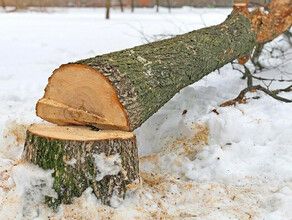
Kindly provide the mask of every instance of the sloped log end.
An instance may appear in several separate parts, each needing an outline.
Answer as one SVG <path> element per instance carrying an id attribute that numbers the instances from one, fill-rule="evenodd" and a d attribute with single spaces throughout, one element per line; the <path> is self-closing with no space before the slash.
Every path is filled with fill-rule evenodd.
<path id="1" fill-rule="evenodd" d="M 55 70 L 50 79 L 45 91 L 44 97 L 38 101 L 36 108 L 37 115 L 47 121 L 60 125 L 68 125 L 72 124 L 83 125 L 92 125 L 101 129 L 115 129 L 127 131 L 129 130 L 128 120 L 124 108 L 120 103 L 114 89 L 107 79 L 99 72 L 89 67 L 82 65 L 65 65 Z"/>

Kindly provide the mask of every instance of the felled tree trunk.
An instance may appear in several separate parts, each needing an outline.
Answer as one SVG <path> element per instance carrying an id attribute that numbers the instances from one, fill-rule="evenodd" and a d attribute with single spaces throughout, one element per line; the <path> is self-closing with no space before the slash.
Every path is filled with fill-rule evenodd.
<path id="1" fill-rule="evenodd" d="M 53 187 L 59 197 L 46 199 L 50 206 L 56 207 L 61 203 L 70 203 L 74 197 L 79 197 L 86 188 L 91 187 L 95 195 L 105 204 L 110 205 L 110 201 L 113 194 L 122 198 L 124 197 L 127 189 L 139 176 L 139 170 L 137 149 L 135 135 L 132 133 L 120 131 L 94 131 L 89 128 L 76 126 L 66 127 L 58 126 L 40 125 L 34 124 L 28 130 L 25 145 L 25 152 L 23 156 L 25 160 L 37 165 L 44 169 L 53 169 L 54 184 Z"/>
<path id="2" fill-rule="evenodd" d="M 53 73 L 46 88 L 44 97 L 37 104 L 37 115 L 48 121 L 61 125 L 71 124 L 90 125 L 103 129 L 115 129 L 131 131 L 137 128 L 183 88 L 199 80 L 211 72 L 236 59 L 242 64 L 247 62 L 255 44 L 270 41 L 291 26 L 292 20 L 292 8 L 290 0 L 273 0 L 270 5 L 270 13 L 262 13 L 259 8 L 249 13 L 245 2 L 236 4 L 232 13 L 222 24 L 202 29 L 168 39 L 79 61 L 62 66 Z"/>
<path id="3" fill-rule="evenodd" d="M 83 125 L 90 124 L 103 129 L 110 129 L 133 130 L 138 127 L 159 109 L 183 88 L 199 80 L 206 75 L 239 57 L 249 55 L 254 47 L 256 35 L 251 29 L 250 21 L 243 15 L 239 14 L 232 14 L 221 24 L 178 36 L 174 38 L 160 41 L 79 61 L 62 66 L 53 73 L 46 88 L 44 98 L 39 101 L 37 107 L 37 115 L 48 121 L 61 125 L 68 124 L 78 124 Z"/>

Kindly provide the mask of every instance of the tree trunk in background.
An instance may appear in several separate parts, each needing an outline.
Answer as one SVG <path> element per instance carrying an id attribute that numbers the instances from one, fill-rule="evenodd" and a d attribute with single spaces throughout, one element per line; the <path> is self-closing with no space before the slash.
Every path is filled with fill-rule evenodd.
<path id="1" fill-rule="evenodd" d="M 135 181 L 139 181 L 139 163 L 135 135 L 129 132 L 113 131 L 93 131 L 88 128 L 82 127 L 67 127 L 43 125 L 38 125 L 34 124 L 28 129 L 23 158 L 27 161 L 32 163 L 46 170 L 50 168 L 54 170 L 53 174 L 54 180 L 53 188 L 59 197 L 55 198 L 46 197 L 46 201 L 52 208 L 57 208 L 60 203 L 71 203 L 74 197 L 79 197 L 88 187 L 92 188 L 94 193 L 104 204 L 110 205 L 112 194 L 124 199 L 126 191 Z"/>
<path id="2" fill-rule="evenodd" d="M 156 12 L 159 12 L 159 0 L 156 0 Z"/>
<path id="3" fill-rule="evenodd" d="M 46 11 L 46 2 L 43 0 L 39 0 L 39 5 L 40 11 Z"/>
<path id="4" fill-rule="evenodd" d="M 16 0 L 14 1 L 15 7 L 16 8 L 12 11 L 16 11 L 22 9 L 22 10 L 27 8 L 27 6 L 26 2 L 24 2 L 20 0 Z"/>
<path id="5" fill-rule="evenodd" d="M 20 9 L 19 0 L 15 0 L 15 11 L 16 11 Z"/>
<path id="6" fill-rule="evenodd" d="M 124 12 L 123 3 L 123 1 L 121 0 L 119 0 L 120 4 L 121 11 Z"/>
<path id="7" fill-rule="evenodd" d="M 134 4 L 134 0 L 131 0 L 131 11 L 133 14 L 134 10 L 135 5 Z"/>
<path id="8" fill-rule="evenodd" d="M 111 1 L 110 0 L 106 0 L 106 19 L 109 19 L 110 17 L 110 13 Z"/>
<path id="9" fill-rule="evenodd" d="M 4 10 L 6 9 L 6 7 L 5 0 L 1 0 L 1 4 Z"/>
<path id="10" fill-rule="evenodd" d="M 171 5 L 170 0 L 167 0 L 167 2 L 169 13 L 171 12 Z"/>

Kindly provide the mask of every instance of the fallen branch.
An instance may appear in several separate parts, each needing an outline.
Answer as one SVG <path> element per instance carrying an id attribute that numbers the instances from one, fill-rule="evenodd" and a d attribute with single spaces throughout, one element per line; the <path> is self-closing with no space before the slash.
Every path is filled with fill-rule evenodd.
<path id="1" fill-rule="evenodd" d="M 287 88 L 274 90 L 270 90 L 260 85 L 256 85 L 256 86 L 247 87 L 240 92 L 237 98 L 230 100 L 220 105 L 220 107 L 233 106 L 231 105 L 240 104 L 245 104 L 246 102 L 246 100 L 245 95 L 249 92 L 253 92 L 259 90 L 263 92 L 277 100 L 289 103 L 292 102 L 292 100 L 279 96 L 277 95 L 281 92 L 288 92 L 292 91 L 292 85 L 288 86 Z"/>

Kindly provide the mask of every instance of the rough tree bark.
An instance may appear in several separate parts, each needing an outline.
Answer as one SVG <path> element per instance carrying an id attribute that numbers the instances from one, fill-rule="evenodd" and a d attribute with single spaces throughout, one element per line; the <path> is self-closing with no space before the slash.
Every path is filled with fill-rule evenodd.
<path id="1" fill-rule="evenodd" d="M 116 94 L 118 102 L 116 105 L 114 102 L 110 106 L 121 106 L 125 114 L 120 113 L 121 117 L 127 117 L 124 121 L 119 124 L 115 122 L 112 124 L 117 126 L 104 125 L 100 128 L 118 128 L 124 130 L 133 130 L 138 127 L 174 96 L 178 92 L 183 88 L 199 80 L 206 75 L 237 58 L 244 56 L 249 56 L 255 44 L 256 35 L 251 29 L 251 25 L 249 21 L 244 15 L 238 14 L 232 14 L 222 24 L 202 29 L 178 36 L 174 38 L 156 42 L 120 51 L 79 61 L 63 66 L 54 72 L 49 81 L 44 98 L 38 102 L 37 109 L 37 115 L 48 121 L 58 124 L 74 123 L 81 124 L 91 124 L 99 128 L 101 124 L 91 118 L 86 121 L 77 117 L 73 117 L 74 113 L 70 112 L 63 114 L 63 117 L 55 118 L 56 113 L 52 110 L 52 114 L 48 114 L 48 108 L 54 104 L 50 104 L 46 100 L 53 100 L 60 102 L 66 106 L 72 107 L 79 111 L 74 115 L 80 115 L 82 111 L 86 114 L 91 113 L 95 113 L 94 117 L 104 117 L 111 109 L 111 107 L 94 111 L 84 105 L 85 98 L 77 104 L 73 104 L 80 96 L 77 92 L 86 91 L 80 87 L 73 90 L 69 93 L 61 89 L 65 85 L 57 85 L 56 82 L 58 77 L 64 76 L 62 82 L 69 80 L 67 84 L 73 86 L 78 86 L 86 77 L 83 73 L 90 70 L 93 72 L 88 75 L 102 75 L 105 80 L 109 82 Z M 65 71 L 69 74 L 75 72 L 75 75 L 83 75 L 82 79 L 70 82 L 70 77 L 66 77 Z M 100 100 L 105 95 L 99 96 L 100 92 L 93 93 L 91 88 L 90 93 L 96 95 L 89 100 Z M 66 120 L 66 115 L 72 117 L 70 120 Z M 66 102 L 59 97 L 66 97 Z M 105 100 L 98 105 L 105 105 Z M 86 96 L 90 96 L 89 91 Z M 56 110 L 62 107 L 56 107 Z M 51 94 L 55 90 L 54 95 Z"/>
<path id="2" fill-rule="evenodd" d="M 70 203 L 74 197 L 79 197 L 88 187 L 92 188 L 95 195 L 105 204 L 110 205 L 110 200 L 113 194 L 122 198 L 125 196 L 126 189 L 139 177 L 139 166 L 137 149 L 135 136 L 133 133 L 118 131 L 92 131 L 85 127 L 80 127 L 74 126 L 69 127 L 40 125 L 32 125 L 28 130 L 25 144 L 24 159 L 35 164 L 44 169 L 53 169 L 54 184 L 53 187 L 58 194 L 58 198 L 46 198 L 46 202 L 51 206 L 55 208 L 61 203 Z"/>

